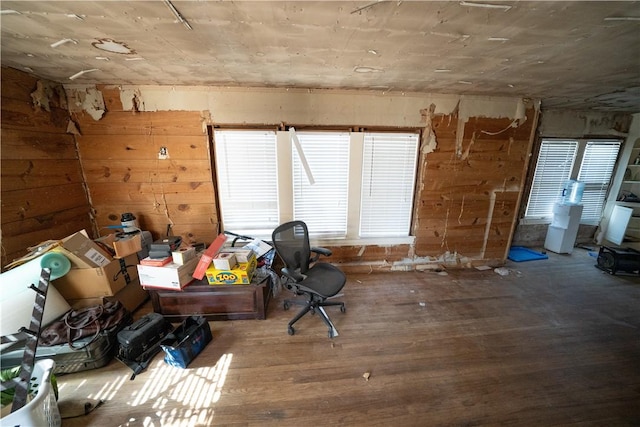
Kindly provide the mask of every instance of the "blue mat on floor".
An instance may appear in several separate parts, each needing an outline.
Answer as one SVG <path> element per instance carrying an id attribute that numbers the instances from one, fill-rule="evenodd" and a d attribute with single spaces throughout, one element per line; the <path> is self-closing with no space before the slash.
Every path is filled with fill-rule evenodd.
<path id="1" fill-rule="evenodd" d="M 525 247 L 517 246 L 512 246 L 509 252 L 508 259 L 517 262 L 529 261 L 534 260 L 548 259 L 548 255 L 533 250 Z"/>

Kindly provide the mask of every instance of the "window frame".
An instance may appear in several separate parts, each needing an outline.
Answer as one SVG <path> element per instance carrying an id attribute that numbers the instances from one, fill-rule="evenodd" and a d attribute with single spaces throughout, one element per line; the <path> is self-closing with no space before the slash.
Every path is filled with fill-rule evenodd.
<path id="1" fill-rule="evenodd" d="M 347 213 L 347 231 L 345 236 L 332 237 L 318 236 L 311 239 L 327 245 L 337 246 L 371 244 L 411 244 L 416 240 L 412 233 L 412 228 L 414 209 L 419 150 L 420 131 L 415 129 L 402 129 L 390 131 L 352 131 L 344 129 L 305 129 L 297 132 L 298 136 L 308 132 L 332 132 L 348 134 L 349 154 Z M 368 133 L 416 134 L 415 165 L 411 192 L 412 196 L 409 211 L 409 228 L 406 236 L 370 237 L 359 237 L 360 221 L 360 211 L 362 183 L 362 164 L 364 144 L 364 136 Z M 289 131 L 285 130 L 275 130 L 276 153 L 277 193 L 279 219 L 280 224 L 294 219 L 293 167 L 295 150 Z M 217 156 L 215 132 L 224 131 L 264 131 L 264 129 L 249 128 L 243 129 L 229 129 L 215 128 L 213 131 L 214 157 L 213 161 L 217 168 Z M 266 239 L 272 237 L 265 235 L 253 235 L 250 230 L 228 230 L 255 237 Z M 224 213 L 221 207 L 219 219 L 224 228 Z M 217 175 L 217 186 L 223 185 Z"/>

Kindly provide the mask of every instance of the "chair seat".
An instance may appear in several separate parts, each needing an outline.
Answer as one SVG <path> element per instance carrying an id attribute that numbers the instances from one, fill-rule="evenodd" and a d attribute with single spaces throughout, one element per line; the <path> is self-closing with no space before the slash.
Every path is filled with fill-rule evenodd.
<path id="1" fill-rule="evenodd" d="M 299 284 L 303 286 L 323 297 L 331 297 L 337 294 L 343 288 L 346 281 L 346 277 L 340 269 L 328 263 L 317 263 L 304 274 L 308 277 Z"/>

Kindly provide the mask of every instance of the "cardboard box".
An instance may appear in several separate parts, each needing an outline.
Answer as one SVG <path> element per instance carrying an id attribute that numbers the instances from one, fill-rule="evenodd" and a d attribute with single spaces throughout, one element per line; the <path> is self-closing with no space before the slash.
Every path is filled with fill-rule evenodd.
<path id="1" fill-rule="evenodd" d="M 72 253 L 61 246 L 57 246 L 50 250 L 53 252 L 61 253 L 67 257 L 71 263 L 71 268 L 94 268 L 95 266 L 86 262 L 81 258 Z"/>
<path id="2" fill-rule="evenodd" d="M 110 254 L 93 241 L 87 236 L 86 231 L 82 230 L 62 240 L 62 247 L 67 251 L 79 258 L 82 262 L 92 268 L 99 267 L 105 267 L 112 262 L 113 259 Z"/>
<path id="3" fill-rule="evenodd" d="M 147 291 L 140 286 L 139 279 L 136 278 L 115 294 L 114 297 L 122 303 L 127 310 L 133 312 L 147 300 L 149 296 Z M 75 309 L 79 309 L 100 304 L 104 301 L 101 296 L 100 298 L 88 298 L 72 300 L 68 301 L 71 306 Z"/>
<path id="4" fill-rule="evenodd" d="M 217 269 L 212 264 L 206 271 L 207 282 L 211 285 L 245 284 L 250 284 L 257 265 L 257 260 L 255 254 L 252 254 L 247 263 L 239 263 L 237 268 L 229 270 L 221 270 Z"/>
<path id="5" fill-rule="evenodd" d="M 137 266 L 141 285 L 146 289 L 159 289 L 180 290 L 194 279 L 192 275 L 194 272 L 199 261 L 199 257 L 194 257 L 186 263 L 182 265 L 174 263 L 173 262 L 160 267 L 156 266 L 140 265 Z"/>
<path id="6" fill-rule="evenodd" d="M 164 266 L 172 262 L 173 262 L 173 260 L 172 256 L 166 256 L 168 257 L 156 259 L 148 257 L 141 259 L 139 263 L 140 265 L 151 266 L 157 266 L 159 267 Z"/>
<path id="7" fill-rule="evenodd" d="M 65 275 L 57 279 L 53 282 L 60 293 L 67 301 L 72 300 L 88 298 L 100 298 L 106 296 L 113 296 L 128 284 L 134 281 L 138 278 L 138 273 L 136 267 L 138 263 L 137 255 L 133 254 L 125 258 L 113 260 L 104 267 L 96 268 L 73 268 Z"/>
<path id="8" fill-rule="evenodd" d="M 142 242 L 141 235 L 139 234 L 116 236 L 115 242 L 114 240 L 112 244 L 115 251 L 115 258 L 122 258 L 132 254 L 134 254 L 142 250 Z"/>
<path id="9" fill-rule="evenodd" d="M 213 259 L 213 264 L 216 269 L 221 270 L 230 270 L 236 267 L 237 263 L 235 254 L 226 252 L 219 252 Z"/>
<path id="10" fill-rule="evenodd" d="M 235 255 L 237 263 L 244 263 L 248 262 L 254 251 L 250 249 L 241 248 L 235 247 L 223 247 L 220 253 L 232 253 Z"/>
<path id="11" fill-rule="evenodd" d="M 178 248 L 176 251 L 172 252 L 172 256 L 173 262 L 180 265 L 184 264 L 196 256 L 196 252 L 194 247 L 184 247 L 182 248 Z"/>

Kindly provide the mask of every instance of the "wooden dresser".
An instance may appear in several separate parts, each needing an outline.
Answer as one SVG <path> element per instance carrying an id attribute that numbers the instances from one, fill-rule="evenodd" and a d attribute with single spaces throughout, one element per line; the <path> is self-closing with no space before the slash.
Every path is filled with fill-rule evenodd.
<path id="1" fill-rule="evenodd" d="M 208 321 L 220 320 L 265 319 L 267 307 L 272 294 L 270 277 L 266 276 L 258 279 L 254 278 L 250 285 L 208 285 L 206 277 L 200 281 L 196 280 L 180 291 L 149 289 L 149 293 L 154 311 L 161 314 L 173 322 L 178 322 L 191 315 L 203 315 Z"/>

